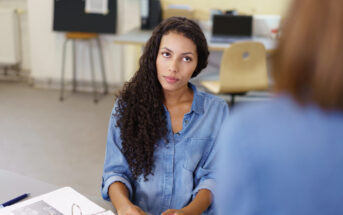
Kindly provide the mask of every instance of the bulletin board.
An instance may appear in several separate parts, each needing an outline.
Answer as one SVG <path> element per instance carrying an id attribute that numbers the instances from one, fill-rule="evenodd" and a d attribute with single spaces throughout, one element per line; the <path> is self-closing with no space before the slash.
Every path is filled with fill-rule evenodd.
<path id="1" fill-rule="evenodd" d="M 117 20 L 117 0 L 108 0 L 108 12 L 105 14 L 93 13 L 86 12 L 86 0 L 54 0 L 54 6 L 53 29 L 55 31 L 82 32 L 97 33 L 109 33 L 111 34 L 116 32 Z"/>

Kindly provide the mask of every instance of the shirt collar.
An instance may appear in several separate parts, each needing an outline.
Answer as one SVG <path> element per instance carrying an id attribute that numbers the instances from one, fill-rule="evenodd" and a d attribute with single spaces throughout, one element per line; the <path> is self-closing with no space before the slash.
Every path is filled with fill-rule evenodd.
<path id="1" fill-rule="evenodd" d="M 202 94 L 197 90 L 196 86 L 191 83 L 188 83 L 188 86 L 192 89 L 194 94 L 192 103 L 191 112 L 193 111 L 199 114 L 202 114 L 204 111 L 204 99 Z"/>

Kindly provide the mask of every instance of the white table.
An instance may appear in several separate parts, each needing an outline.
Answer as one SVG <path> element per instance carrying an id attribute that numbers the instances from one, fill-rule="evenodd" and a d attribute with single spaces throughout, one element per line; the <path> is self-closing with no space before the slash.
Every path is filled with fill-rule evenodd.
<path id="1" fill-rule="evenodd" d="M 0 204 L 14 198 L 25 193 L 29 193 L 31 194 L 29 198 L 35 197 L 55 190 L 59 188 L 58 186 L 41 181 L 33 178 L 16 173 L 1 169 L 0 170 Z M 89 199 L 105 209 L 114 211 L 114 208 L 110 202 L 103 200 L 99 197 L 94 196 L 84 195 Z"/>

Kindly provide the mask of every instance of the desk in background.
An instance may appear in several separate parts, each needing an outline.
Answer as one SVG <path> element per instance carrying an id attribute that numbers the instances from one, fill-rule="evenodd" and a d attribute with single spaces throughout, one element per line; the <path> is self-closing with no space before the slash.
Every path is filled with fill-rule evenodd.
<path id="1" fill-rule="evenodd" d="M 120 35 L 114 37 L 114 43 L 118 44 L 127 45 L 137 45 L 144 46 L 150 37 L 153 31 L 149 31 L 145 30 L 143 31 L 137 28 L 134 29 L 124 34 Z M 270 38 L 264 37 L 253 37 L 252 39 L 253 41 L 257 41 L 263 43 L 266 49 L 268 54 L 272 53 L 275 50 L 276 46 L 276 41 Z M 230 44 L 228 43 L 214 43 L 210 42 L 211 34 L 210 32 L 204 32 L 206 38 L 208 42 L 208 44 L 210 51 L 222 51 L 226 48 L 230 46 Z"/>
<path id="2" fill-rule="evenodd" d="M 136 45 L 142 47 L 143 47 L 151 36 L 153 31 L 149 30 L 142 30 L 138 28 L 136 28 L 124 34 L 115 36 L 114 38 L 114 42 L 115 44 L 124 45 Z M 257 41 L 262 43 L 265 46 L 268 57 L 269 56 L 273 53 L 276 47 L 276 40 L 270 39 L 272 38 L 262 37 L 253 37 L 252 41 Z M 213 43 L 210 41 L 211 37 L 211 33 L 209 32 L 204 32 L 206 38 L 208 42 L 208 46 L 210 51 L 223 51 L 230 46 L 230 43 Z M 123 83 L 125 80 L 124 76 L 125 72 L 125 65 L 121 63 L 120 68 L 121 66 L 121 79 Z M 125 56 L 121 54 L 121 58 L 120 62 L 124 62 L 125 62 Z"/>

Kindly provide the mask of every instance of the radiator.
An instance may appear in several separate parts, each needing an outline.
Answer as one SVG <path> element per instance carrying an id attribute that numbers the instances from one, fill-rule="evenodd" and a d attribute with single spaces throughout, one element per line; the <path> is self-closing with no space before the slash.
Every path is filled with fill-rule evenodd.
<path id="1" fill-rule="evenodd" d="M 19 27 L 19 23 L 17 10 L 13 8 L 0 8 L 0 65 L 17 65 L 20 61 L 20 52 L 19 47 L 20 49 L 19 32 L 20 34 Z"/>

